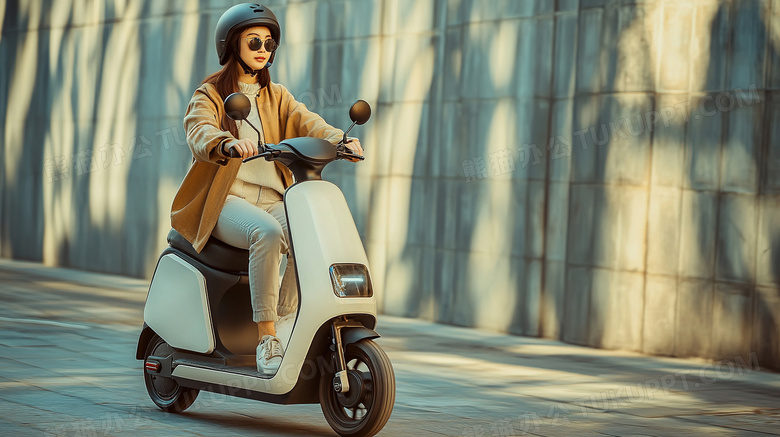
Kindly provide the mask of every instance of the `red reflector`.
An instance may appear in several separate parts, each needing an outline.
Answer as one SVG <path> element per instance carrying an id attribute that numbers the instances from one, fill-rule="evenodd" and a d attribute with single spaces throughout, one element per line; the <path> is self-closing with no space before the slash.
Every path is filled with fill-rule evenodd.
<path id="1" fill-rule="evenodd" d="M 161 367 L 160 363 L 156 362 L 148 361 L 146 362 L 145 363 L 145 369 L 151 371 L 155 372 L 159 372 Z"/>

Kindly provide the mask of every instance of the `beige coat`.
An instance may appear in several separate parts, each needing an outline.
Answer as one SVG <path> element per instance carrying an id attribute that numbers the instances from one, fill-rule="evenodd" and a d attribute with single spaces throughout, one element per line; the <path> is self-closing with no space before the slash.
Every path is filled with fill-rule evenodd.
<path id="1" fill-rule="evenodd" d="M 187 142 L 193 154 L 194 161 L 179 188 L 172 205 L 171 218 L 172 227 L 193 244 L 198 253 L 203 249 L 215 225 L 228 194 L 242 163 L 241 159 L 230 159 L 222 153 L 222 143 L 228 149 L 237 141 L 231 134 L 220 127 L 224 112 L 223 100 L 212 84 L 204 84 L 196 90 L 188 106 L 184 120 Z M 329 125 L 318 115 L 308 110 L 304 104 L 297 102 L 288 90 L 282 85 L 272 83 L 262 89 L 257 102 L 266 142 L 275 144 L 285 139 L 305 136 L 322 138 L 335 144 L 344 132 Z M 282 172 L 285 188 L 293 183 L 292 173 L 283 165 L 276 163 Z"/>

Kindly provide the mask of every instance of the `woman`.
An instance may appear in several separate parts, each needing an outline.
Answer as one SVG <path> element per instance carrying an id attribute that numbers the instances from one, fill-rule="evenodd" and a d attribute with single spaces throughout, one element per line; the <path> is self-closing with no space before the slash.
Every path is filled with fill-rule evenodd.
<path id="1" fill-rule="evenodd" d="M 341 130 L 331 127 L 320 117 L 295 100 L 287 89 L 271 81 L 269 71 L 280 40 L 280 27 L 274 14 L 264 6 L 246 3 L 233 6 L 221 16 L 216 29 L 216 47 L 222 69 L 206 78 L 194 94 L 188 106 L 184 121 L 188 144 L 192 150 L 194 161 L 173 202 L 171 217 L 173 228 L 190 241 L 199 253 L 211 235 L 230 245 L 249 250 L 249 277 L 254 319 L 258 328 L 257 367 L 259 372 L 273 374 L 278 370 L 284 350 L 276 334 L 275 323 L 279 317 L 297 310 L 297 290 L 294 265 L 290 256 L 279 291 L 279 271 L 281 256 L 289 253 L 289 237 L 282 198 L 284 191 L 294 181 L 291 172 L 281 164 L 258 159 L 245 163 L 238 159 L 229 159 L 231 147 L 245 158 L 258 154 L 258 134 L 250 127 L 249 122 L 260 130 L 260 143 L 277 143 L 287 138 L 306 136 L 317 137 L 336 143 L 344 135 Z M 247 122 L 236 122 L 226 116 L 223 102 L 226 97 L 235 92 L 243 92 L 253 105 Z M 353 153 L 363 155 L 359 140 L 354 139 L 346 145 Z"/>

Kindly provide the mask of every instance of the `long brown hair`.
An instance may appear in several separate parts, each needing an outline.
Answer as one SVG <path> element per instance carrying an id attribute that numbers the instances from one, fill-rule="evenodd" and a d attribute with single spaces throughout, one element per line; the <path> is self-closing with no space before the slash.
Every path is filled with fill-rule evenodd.
<path id="1" fill-rule="evenodd" d="M 240 74 L 242 70 L 237 60 L 240 52 L 238 36 L 240 35 L 240 31 L 236 31 L 227 43 L 227 47 L 233 47 L 234 49 L 228 51 L 228 60 L 220 70 L 208 76 L 203 80 L 202 84 L 210 83 L 214 86 L 223 100 L 232 93 L 239 92 L 238 83 Z M 223 129 L 228 131 L 236 138 L 238 138 L 238 129 L 235 121 L 224 114 L 221 123 Z M 267 86 L 271 81 L 270 73 L 267 65 L 256 75 L 256 79 L 261 88 Z"/>

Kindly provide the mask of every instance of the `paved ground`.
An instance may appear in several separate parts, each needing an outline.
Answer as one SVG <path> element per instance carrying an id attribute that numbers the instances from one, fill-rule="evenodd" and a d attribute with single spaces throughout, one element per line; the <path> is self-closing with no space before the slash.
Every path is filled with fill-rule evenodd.
<path id="1" fill-rule="evenodd" d="M 397 398 L 394 413 L 381 435 L 391 436 L 648 435 L 780 435 L 780 375 L 759 370 L 757 361 L 739 360 L 712 362 L 661 358 L 578 347 L 551 341 L 510 336 L 432 324 L 416 320 L 382 316 L 378 328 L 383 337 L 380 341 L 393 362 L 397 379 Z M 155 408 L 147 396 L 134 352 L 147 286 L 145 281 L 0 260 L 0 405 L 0 435 L 124 436 L 297 435 L 333 435 L 317 405 L 280 406 L 204 393 L 184 415 L 165 414 Z"/>

